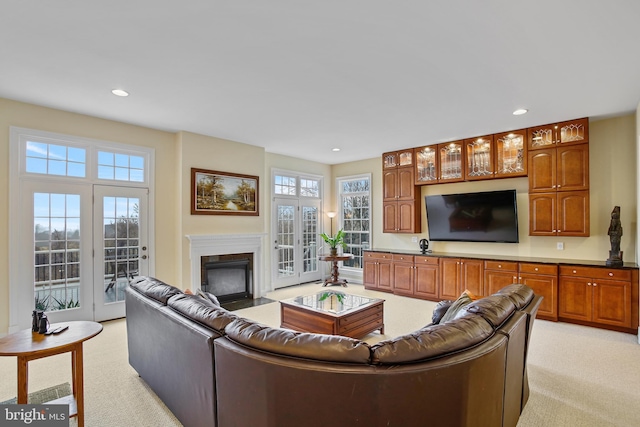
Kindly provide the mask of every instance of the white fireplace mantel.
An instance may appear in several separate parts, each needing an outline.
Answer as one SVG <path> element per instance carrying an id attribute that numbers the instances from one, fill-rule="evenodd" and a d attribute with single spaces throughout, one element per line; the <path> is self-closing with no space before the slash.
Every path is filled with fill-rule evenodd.
<path id="1" fill-rule="evenodd" d="M 253 253 L 253 298 L 261 298 L 265 290 L 263 259 L 263 254 L 264 240 L 266 233 L 259 234 L 229 234 L 207 235 L 185 235 L 190 242 L 190 253 L 192 289 L 200 289 L 201 285 L 201 257 L 205 256 L 249 253 Z"/>

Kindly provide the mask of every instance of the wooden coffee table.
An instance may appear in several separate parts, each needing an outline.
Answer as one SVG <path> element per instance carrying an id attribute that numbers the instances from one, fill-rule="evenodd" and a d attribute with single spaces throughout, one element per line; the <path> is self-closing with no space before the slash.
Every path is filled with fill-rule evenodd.
<path id="1" fill-rule="evenodd" d="M 369 297 L 354 295 L 333 291 L 323 291 L 312 295 L 298 297 L 280 301 L 281 307 L 281 327 L 304 332 L 320 333 L 334 335 L 340 335 L 355 338 L 360 338 L 378 329 L 384 335 L 383 306 L 384 300 Z"/>
<path id="2" fill-rule="evenodd" d="M 28 396 L 28 362 L 33 360 L 71 351 L 72 386 L 73 394 L 46 403 L 53 404 L 69 404 L 69 417 L 77 416 L 79 427 L 84 426 L 83 359 L 83 342 L 99 334 L 103 328 L 101 324 L 89 321 L 72 321 L 51 324 L 50 329 L 62 326 L 68 326 L 67 330 L 56 335 L 45 335 L 33 332 L 29 329 L 11 334 L 0 339 L 0 356 L 17 356 L 17 404 L 26 404 Z"/>

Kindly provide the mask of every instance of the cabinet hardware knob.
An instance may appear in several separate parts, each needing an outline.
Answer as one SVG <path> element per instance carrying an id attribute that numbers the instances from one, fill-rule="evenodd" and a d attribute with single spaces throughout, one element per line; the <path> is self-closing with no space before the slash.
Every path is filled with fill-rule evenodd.
<path id="1" fill-rule="evenodd" d="M 611 277 L 612 277 L 615 275 L 611 272 L 610 272 L 607 274 Z"/>
<path id="2" fill-rule="evenodd" d="M 571 271 L 575 274 L 578 272 L 575 270 Z"/>
<path id="3" fill-rule="evenodd" d="M 594 288 L 596 285 L 597 287 L 597 283 L 593 283 Z"/>
<path id="4" fill-rule="evenodd" d="M 533 269 L 536 271 L 540 270 L 536 267 Z"/>
<path id="5" fill-rule="evenodd" d="M 517 280 L 516 276 L 513 276 L 513 279 L 514 281 Z"/>
<path id="6" fill-rule="evenodd" d="M 501 266 L 499 263 L 498 268 L 502 268 L 502 264 Z"/>
<path id="7" fill-rule="evenodd" d="M 591 283 L 589 282 L 586 283 L 588 284 L 586 285 L 591 286 Z"/>

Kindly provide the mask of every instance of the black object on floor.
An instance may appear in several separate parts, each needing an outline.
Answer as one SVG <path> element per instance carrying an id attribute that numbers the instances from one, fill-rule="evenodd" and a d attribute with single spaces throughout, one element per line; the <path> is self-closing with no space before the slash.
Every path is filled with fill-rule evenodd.
<path id="1" fill-rule="evenodd" d="M 232 311 L 247 308 L 266 304 L 271 303 L 276 301 L 271 299 L 265 298 L 258 298 L 256 299 L 244 299 L 222 303 L 221 304 L 222 307 L 230 311 Z"/>

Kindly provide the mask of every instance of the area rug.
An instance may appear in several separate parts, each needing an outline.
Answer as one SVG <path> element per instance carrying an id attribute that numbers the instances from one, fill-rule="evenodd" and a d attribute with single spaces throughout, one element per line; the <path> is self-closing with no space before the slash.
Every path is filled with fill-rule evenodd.
<path id="1" fill-rule="evenodd" d="M 60 398 L 61 397 L 67 396 L 72 394 L 71 387 L 68 382 L 31 393 L 29 393 L 28 398 L 28 404 L 39 404 Z M 0 403 L 4 405 L 17 403 L 17 398 L 14 398 L 1 402 Z"/>

